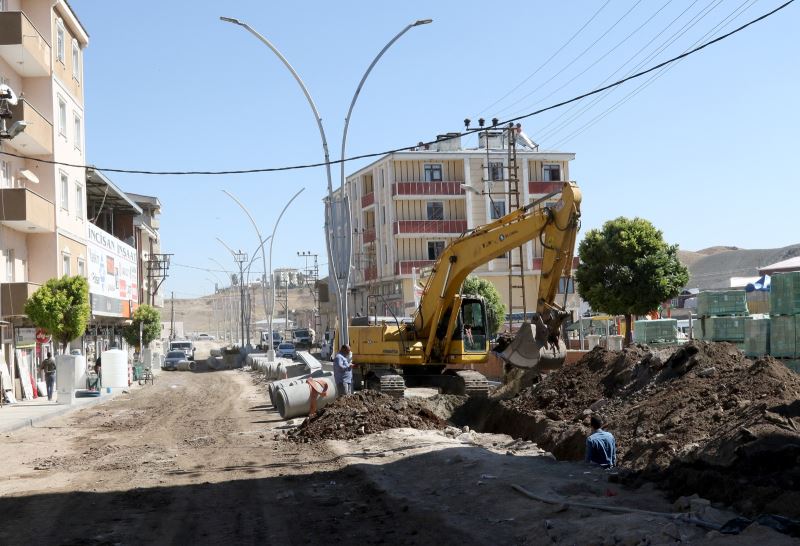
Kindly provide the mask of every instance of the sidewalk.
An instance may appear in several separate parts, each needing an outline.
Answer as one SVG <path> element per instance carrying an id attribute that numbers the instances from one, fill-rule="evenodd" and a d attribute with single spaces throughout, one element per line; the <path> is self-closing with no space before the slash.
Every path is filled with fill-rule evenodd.
<path id="1" fill-rule="evenodd" d="M 103 391 L 99 397 L 74 398 L 72 404 L 58 404 L 56 394 L 52 402 L 45 397 L 40 397 L 33 400 L 19 401 L 14 404 L 4 404 L 0 410 L 0 433 L 6 433 L 26 427 L 31 426 L 36 423 L 62 415 L 91 405 L 108 401 L 123 393 L 123 389 L 116 389 L 111 394 Z M 129 392 L 135 388 L 139 387 L 137 381 L 125 390 Z"/>

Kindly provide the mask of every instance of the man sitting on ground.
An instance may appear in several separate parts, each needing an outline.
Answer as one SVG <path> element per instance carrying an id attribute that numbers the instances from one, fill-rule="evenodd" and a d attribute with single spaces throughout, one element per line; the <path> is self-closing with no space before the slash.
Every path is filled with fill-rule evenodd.
<path id="1" fill-rule="evenodd" d="M 616 466 L 616 446 L 614 436 L 610 433 L 602 429 L 603 423 L 600 417 L 593 414 L 590 421 L 593 432 L 586 440 L 586 449 L 585 462 L 598 464 L 604 468 L 610 468 Z"/>

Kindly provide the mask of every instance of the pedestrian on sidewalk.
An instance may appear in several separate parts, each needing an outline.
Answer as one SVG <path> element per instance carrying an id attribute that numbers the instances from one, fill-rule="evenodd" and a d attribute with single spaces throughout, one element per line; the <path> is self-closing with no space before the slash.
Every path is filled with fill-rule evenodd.
<path id="1" fill-rule="evenodd" d="M 613 468 L 616 464 L 616 447 L 614 435 L 602 429 L 603 423 L 602 419 L 596 415 L 592 415 L 590 421 L 593 432 L 586 440 L 586 447 L 585 462 L 597 464 L 604 468 Z"/>
<path id="2" fill-rule="evenodd" d="M 55 382 L 56 366 L 55 362 L 52 358 L 52 354 L 48 351 L 47 358 L 42 361 L 40 365 L 40 370 L 44 371 L 48 401 L 52 401 L 53 390 Z"/>
<path id="3" fill-rule="evenodd" d="M 352 381 L 352 371 L 353 365 L 350 360 L 351 351 L 348 345 L 344 343 L 334 359 L 333 366 L 334 378 L 337 385 L 337 392 L 338 396 L 344 396 L 352 394 L 353 390 Z"/>

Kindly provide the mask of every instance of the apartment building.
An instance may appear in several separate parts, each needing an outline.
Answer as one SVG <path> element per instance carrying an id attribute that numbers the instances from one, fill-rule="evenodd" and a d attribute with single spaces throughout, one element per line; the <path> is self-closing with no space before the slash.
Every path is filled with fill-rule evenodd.
<path id="1" fill-rule="evenodd" d="M 140 302 L 149 304 L 159 308 L 163 307 L 163 297 L 158 290 L 160 281 L 156 278 L 156 272 L 149 269 L 154 266 L 148 265 L 152 256 L 161 254 L 160 226 L 161 202 L 157 197 L 127 192 L 128 197 L 141 208 L 142 213 L 134 218 L 134 246 L 137 250 L 138 254 L 139 272 Z"/>
<path id="2" fill-rule="evenodd" d="M 507 196 L 509 151 L 503 131 L 488 131 L 481 135 L 479 146 L 471 149 L 462 148 L 460 137 L 451 135 L 441 135 L 434 144 L 384 156 L 347 177 L 345 190 L 350 198 L 353 232 L 353 273 L 350 295 L 351 313 L 410 316 L 416 308 L 415 295 L 420 295 L 419 280 L 438 257 L 447 245 L 467 230 L 501 217 L 510 210 Z M 560 189 L 563 181 L 569 180 L 569 166 L 575 155 L 567 152 L 544 151 L 519 145 L 515 150 L 521 206 L 530 203 Z M 529 311 L 534 310 L 541 272 L 542 247 L 538 240 L 532 240 L 523 249 L 525 295 Z M 475 270 L 475 274 L 494 283 L 509 310 L 508 256 L 499 256 Z M 578 308 L 573 284 L 563 278 L 558 292 L 568 294 L 568 308 Z"/>
<path id="3" fill-rule="evenodd" d="M 23 156 L 15 157 L 0 154 L 0 278 L 0 315 L 12 325 L 4 329 L 3 340 L 7 359 L 13 339 L 11 327 L 23 326 L 25 301 L 36 288 L 50 278 L 67 274 L 86 274 L 87 269 L 85 174 L 82 168 L 39 162 L 32 159 L 78 165 L 85 164 L 83 54 L 89 40 L 88 34 L 65 0 L 0 0 L 0 82 L 9 85 L 19 97 L 18 104 L 12 108 L 12 122 L 23 120 L 28 124 L 25 131 L 12 139 L 2 141 L 0 150 Z"/>

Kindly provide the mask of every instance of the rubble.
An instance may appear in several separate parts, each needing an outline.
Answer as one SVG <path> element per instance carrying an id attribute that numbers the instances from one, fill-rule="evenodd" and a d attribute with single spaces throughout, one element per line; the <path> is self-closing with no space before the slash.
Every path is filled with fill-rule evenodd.
<path id="1" fill-rule="evenodd" d="M 297 428 L 288 434 L 289 438 L 300 442 L 336 439 L 345 440 L 393 428 L 442 429 L 447 428 L 447 423 L 418 401 L 406 399 L 398 399 L 372 391 L 360 391 L 350 396 L 342 397 L 320 411 L 317 415 L 308 418 Z"/>

